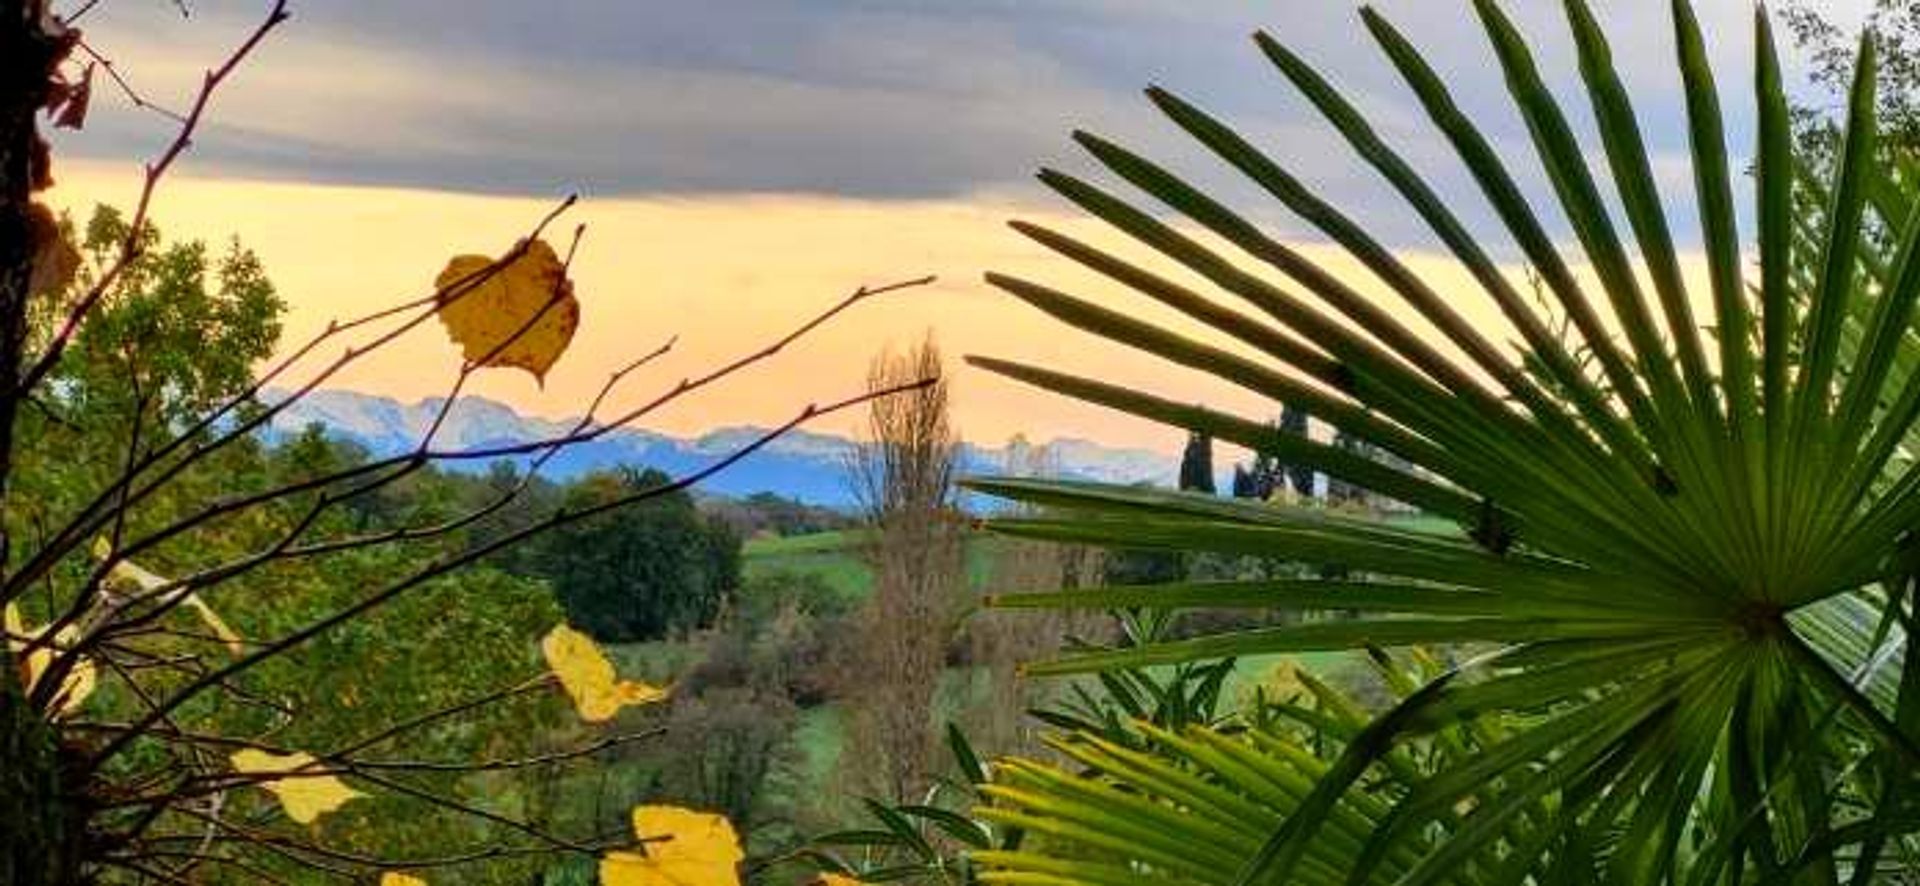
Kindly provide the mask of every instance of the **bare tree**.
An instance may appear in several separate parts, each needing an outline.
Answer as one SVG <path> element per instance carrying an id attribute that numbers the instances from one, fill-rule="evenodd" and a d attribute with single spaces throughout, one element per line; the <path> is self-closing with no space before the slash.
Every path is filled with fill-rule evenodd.
<path id="1" fill-rule="evenodd" d="M 1053 657 L 1067 637 L 1096 638 L 1105 626 L 1106 616 L 1087 612 L 1011 612 L 978 607 L 967 620 L 966 633 L 975 682 L 959 718 L 975 748 L 987 754 L 1037 753 L 1035 724 L 1024 712 L 1044 705 L 1050 692 L 1059 689 L 1058 681 L 1028 681 L 1020 676 L 1020 663 Z M 1007 538 L 991 538 L 985 584 L 992 594 L 1066 590 L 1098 584 L 1102 569 L 1102 551 L 1091 547 Z M 1050 446 L 1031 444 L 1021 435 L 1009 443 L 1002 476 L 1052 478 L 1060 475 L 1059 458 Z"/>
<path id="2" fill-rule="evenodd" d="M 958 442 L 949 420 L 949 390 L 944 380 L 898 397 L 876 398 L 869 403 L 867 437 L 854 456 L 853 480 L 871 532 L 867 552 L 874 579 L 874 592 L 861 616 L 861 633 L 848 651 L 845 693 L 851 715 L 849 747 L 842 758 L 859 785 L 890 800 L 904 800 L 927 788 L 937 755 L 936 701 L 965 587 L 964 521 L 955 506 Z M 883 352 L 872 361 L 868 376 L 869 392 L 896 389 L 902 379 L 938 378 L 943 360 L 931 336 L 903 353 Z"/>
<path id="3" fill-rule="evenodd" d="M 337 321 L 263 370 L 243 392 L 166 428 L 145 426 L 144 409 L 132 413 L 121 471 L 30 538 L 0 539 L 0 606 L 32 596 L 48 610 L 44 624 L 0 639 L 0 883 L 16 886 L 67 886 L 106 878 L 159 883 L 197 882 L 210 875 L 273 882 L 261 861 L 296 866 L 333 881 L 358 882 L 382 870 L 415 870 L 532 853 L 596 853 L 635 842 L 634 835 L 567 835 L 429 790 L 414 777 L 426 773 L 508 771 L 580 760 L 648 733 L 602 735 L 535 757 L 465 760 L 419 760 L 393 749 L 418 731 L 556 685 L 549 672 L 439 709 L 424 710 L 334 748 L 287 748 L 262 735 L 212 732 L 191 717 L 194 703 L 221 696 L 245 700 L 235 678 L 357 620 L 399 596 L 538 533 L 672 493 L 709 477 L 806 420 L 935 383 L 925 376 L 802 407 L 788 421 L 702 470 L 587 508 L 552 511 L 520 529 L 474 546 L 452 549 L 364 591 L 351 603 L 278 636 L 245 639 L 195 635 L 171 628 L 168 616 L 275 564 L 320 562 L 350 552 L 443 538 L 507 507 L 557 454 L 637 421 L 776 356 L 788 345 L 868 297 L 925 283 L 922 279 L 856 291 L 780 339 L 731 362 L 668 384 L 636 407 L 605 416 L 601 410 L 626 380 L 669 350 L 666 344 L 610 374 L 578 423 L 551 437 L 464 449 L 439 444 L 438 431 L 467 382 L 572 298 L 565 274 L 585 229 L 575 227 L 561 273 L 543 305 L 501 342 L 451 371 L 442 410 L 409 451 L 258 488 L 241 489 L 156 524 L 128 518 L 183 475 L 256 434 L 339 372 L 419 329 L 521 260 L 574 201 L 568 197 L 498 259 L 387 309 Z M 150 210 L 169 171 L 190 147 L 215 94 L 290 15 L 285 0 L 267 3 L 258 27 L 206 74 L 183 114 L 142 99 L 75 27 L 99 0 L 57 15 L 46 0 L 0 0 L 0 509 L 13 513 L 7 482 L 15 468 L 16 420 L 25 405 L 61 395 L 48 380 L 150 241 Z M 33 198 L 51 182 L 51 157 L 39 130 L 43 116 L 59 125 L 82 123 L 93 65 L 102 66 L 133 103 L 165 117 L 172 135 L 150 163 L 117 256 L 78 287 L 62 283 L 51 214 Z M 235 813 L 231 794 L 259 785 L 328 777 L 411 798 L 440 812 L 488 821 L 506 838 L 433 857 L 375 858 L 323 845 L 312 833 Z M 329 529 L 323 517 L 435 465 L 525 456 L 530 470 L 494 497 L 455 515 L 368 533 Z M 270 542 L 237 556 L 209 558 L 183 574 L 132 587 L 120 578 L 150 551 L 190 541 L 233 519 L 288 512 Z M 118 685 L 133 708 L 110 720 L 65 703 L 81 673 Z M 240 750 L 307 755 L 307 762 L 281 772 L 240 772 L 226 761 Z M 263 392 L 280 379 L 305 378 L 292 392 L 268 403 Z M 28 333 L 35 315 L 55 318 L 42 335 Z M 163 657 L 149 645 L 158 636 L 169 642 Z"/>

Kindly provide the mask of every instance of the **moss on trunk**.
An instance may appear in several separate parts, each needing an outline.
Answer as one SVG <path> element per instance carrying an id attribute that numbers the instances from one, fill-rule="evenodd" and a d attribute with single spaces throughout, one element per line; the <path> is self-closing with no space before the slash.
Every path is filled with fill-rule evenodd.
<path id="1" fill-rule="evenodd" d="M 86 845 L 86 812 L 73 761 L 61 748 L 55 728 L 26 703 L 16 681 L 10 674 L 0 677 L 0 882 L 12 886 L 67 886 L 83 882 L 82 871 Z"/>

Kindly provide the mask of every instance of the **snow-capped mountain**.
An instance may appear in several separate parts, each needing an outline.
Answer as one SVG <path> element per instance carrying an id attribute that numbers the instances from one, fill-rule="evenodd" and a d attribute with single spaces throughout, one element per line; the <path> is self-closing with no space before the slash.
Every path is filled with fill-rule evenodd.
<path id="1" fill-rule="evenodd" d="M 802 430 L 791 431 L 701 485 L 703 490 L 728 496 L 770 492 L 818 505 L 845 506 L 854 501 L 845 474 L 854 443 L 845 437 Z M 276 418 L 270 432 L 282 436 L 316 424 L 381 456 L 412 450 L 445 402 L 436 397 L 409 404 L 385 397 L 343 390 L 316 390 Z M 543 473 L 561 480 L 592 470 L 623 465 L 654 467 L 676 476 L 702 468 L 762 436 L 766 429 L 728 426 L 694 438 L 680 438 L 640 429 L 619 429 L 567 449 L 549 462 Z M 457 399 L 436 436 L 436 448 L 448 450 L 490 447 L 550 438 L 569 432 L 578 420 L 555 420 L 521 415 L 510 406 L 481 397 L 467 396 Z M 1105 482 L 1171 484 L 1179 471 L 1177 457 L 1148 450 L 1107 447 L 1091 441 L 1067 438 L 1048 443 L 1058 475 Z M 999 473 L 1009 464 L 1030 464 L 1028 452 L 963 443 L 962 470 L 966 473 Z M 485 470 L 485 461 L 450 462 L 454 469 Z M 271 403 L 285 393 L 269 393 Z M 1030 446 L 1017 440 L 1014 449 Z"/>

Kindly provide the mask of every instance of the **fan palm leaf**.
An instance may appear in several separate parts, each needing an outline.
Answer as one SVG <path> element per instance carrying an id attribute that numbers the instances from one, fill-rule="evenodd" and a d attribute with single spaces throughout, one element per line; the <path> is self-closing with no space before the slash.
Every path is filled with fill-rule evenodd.
<path id="1" fill-rule="evenodd" d="M 1173 308 L 1237 344 L 1227 348 L 1038 282 L 990 273 L 993 285 L 1072 326 L 1307 411 L 1413 467 L 1393 468 L 1308 439 L 1278 439 L 1258 422 L 1047 367 L 978 356 L 973 363 L 1022 382 L 1262 450 L 1459 522 L 1460 534 L 1437 534 L 1319 511 L 1084 483 L 989 478 L 975 488 L 1047 509 L 1038 516 L 996 522 L 1000 532 L 1069 542 L 1278 556 L 1344 568 L 1347 580 L 1195 584 L 1002 598 L 999 605 L 1032 607 L 1191 606 L 1354 610 L 1364 617 L 1245 630 L 1035 663 L 1033 673 L 1056 674 L 1253 654 L 1423 644 L 1490 644 L 1492 652 L 1407 698 L 1367 726 L 1256 845 L 1221 843 L 1203 864 L 1234 868 L 1224 882 L 1436 882 L 1471 867 L 1516 882 L 1869 882 L 1875 861 L 1917 826 L 1907 778 L 1920 761 L 1920 687 L 1904 678 L 1920 468 L 1905 450 L 1920 404 L 1910 326 L 1920 287 L 1920 224 L 1906 223 L 1913 192 L 1876 167 L 1875 48 L 1863 40 L 1844 138 L 1815 213 L 1796 207 L 1796 160 L 1778 59 L 1765 10 L 1756 12 L 1756 248 L 1742 238 L 1715 79 L 1690 4 L 1672 3 L 1711 316 L 1699 317 L 1629 95 L 1586 0 L 1565 0 L 1582 80 L 1600 136 L 1597 153 L 1579 140 L 1523 37 L 1494 0 L 1473 3 L 1573 242 L 1557 242 L 1516 174 L 1408 38 L 1376 11 L 1362 11 L 1364 25 L 1468 172 L 1560 315 L 1542 314 L 1436 190 L 1302 54 L 1263 33 L 1257 47 L 1430 229 L 1481 292 L 1444 291 L 1229 124 L 1163 88 L 1147 96 L 1179 128 L 1354 258 L 1388 295 L 1378 300 L 1152 159 L 1090 132 L 1073 136 L 1107 171 L 1152 203 L 1053 169 L 1039 175 L 1045 185 L 1181 270 L 1179 279 L 1037 224 L 1014 229 L 1130 292 Z M 1338 864 L 1323 855 L 1329 827 L 1400 747 L 1490 712 L 1524 713 L 1529 728 L 1473 735 L 1450 767 L 1394 793 L 1359 854 Z M 1501 345 L 1457 309 L 1470 296 L 1490 299 L 1518 338 Z M 1132 810 L 1081 823 L 1090 833 L 1131 824 Z M 1577 341 L 1554 334 L 1562 316 Z"/>
<path id="2" fill-rule="evenodd" d="M 1311 697 L 1269 701 L 1258 723 L 1158 725 L 1138 720 L 1115 729 L 1072 729 L 1047 738 L 1054 760 L 1018 759 L 997 761 L 974 816 L 1026 834 L 1022 846 L 972 853 L 983 882 L 1164 883 L 1233 883 L 1236 863 L 1256 851 L 1277 822 L 1294 813 L 1337 756 L 1339 746 L 1356 738 L 1366 726 L 1354 702 L 1325 684 L 1302 675 Z M 1376 790 L 1344 797 L 1329 813 L 1324 838 L 1311 847 L 1296 876 L 1303 883 L 1339 883 L 1367 849 L 1369 838 L 1391 812 Z M 1403 756 L 1390 760 L 1383 777 L 1403 789 L 1432 770 L 1454 745 L 1436 741 L 1431 760 Z M 1432 846 L 1429 840 L 1394 848 L 1381 864 L 1388 871 L 1409 871 Z"/>

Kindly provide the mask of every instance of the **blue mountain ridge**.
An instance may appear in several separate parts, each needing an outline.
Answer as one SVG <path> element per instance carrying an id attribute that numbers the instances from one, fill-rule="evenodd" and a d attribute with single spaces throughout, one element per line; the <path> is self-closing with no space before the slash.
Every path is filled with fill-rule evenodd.
<path id="1" fill-rule="evenodd" d="M 699 485 L 707 493 L 732 496 L 769 492 L 819 506 L 847 507 L 856 503 L 847 472 L 856 443 L 845 437 L 800 429 L 789 432 Z M 333 436 L 356 443 L 378 457 L 411 451 L 445 401 L 434 397 L 409 404 L 387 397 L 345 390 L 317 390 L 279 414 L 268 430 L 268 437 L 283 437 L 317 423 Z M 618 428 L 590 441 L 570 446 L 548 462 L 542 473 L 555 480 L 566 480 L 591 471 L 623 465 L 653 467 L 677 477 L 702 469 L 767 433 L 764 427 L 726 427 L 687 439 L 636 428 Z M 436 449 L 473 450 L 523 443 L 564 434 L 578 422 L 522 415 L 506 404 L 478 396 L 463 396 L 456 401 L 436 437 Z M 1178 469 L 1177 456 L 1143 449 L 1109 447 L 1081 439 L 1061 438 L 1048 443 L 1060 477 L 1106 482 L 1172 484 Z M 1015 449 L 1029 444 L 1017 440 L 998 448 L 963 442 L 959 467 L 964 475 L 1003 473 L 1006 465 L 1024 460 Z M 448 469 L 476 472 L 487 470 L 488 460 L 447 461 Z M 268 392 L 267 402 L 279 402 L 285 392 Z"/>

